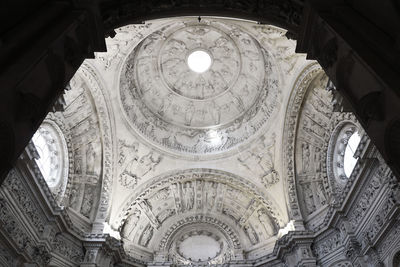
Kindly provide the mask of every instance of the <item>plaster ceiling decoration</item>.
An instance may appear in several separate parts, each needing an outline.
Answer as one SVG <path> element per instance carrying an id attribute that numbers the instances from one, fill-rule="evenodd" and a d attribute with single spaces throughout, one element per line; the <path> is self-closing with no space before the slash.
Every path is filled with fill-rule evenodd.
<path id="1" fill-rule="evenodd" d="M 142 187 L 141 194 L 128 200 L 122 211 L 119 222 L 115 222 L 121 230 L 121 236 L 128 251 L 133 247 L 150 249 L 150 251 L 167 251 L 171 245 L 172 240 L 177 240 L 176 233 L 182 234 L 182 227 L 188 224 L 192 225 L 196 224 L 195 230 L 208 225 L 205 229 L 221 228 L 230 241 L 230 247 L 239 249 L 241 240 L 245 249 L 267 242 L 275 242 L 275 236 L 280 228 L 284 225 L 284 221 L 273 200 L 253 185 L 232 174 L 214 170 L 200 169 L 193 169 L 182 171 L 178 171 L 159 177 L 154 178 L 154 182 L 146 185 L 146 189 Z M 178 256 L 186 259 L 184 252 L 177 250 Z"/>
<path id="2" fill-rule="evenodd" d="M 122 105 L 130 124 L 136 132 L 155 146 L 182 156 L 206 156 L 225 152 L 248 141 L 267 125 L 271 117 L 278 109 L 279 81 L 277 71 L 270 52 L 264 49 L 252 36 L 237 25 L 226 21 L 206 20 L 200 23 L 187 20 L 183 22 L 174 21 L 146 37 L 129 55 L 123 67 L 120 80 L 120 96 Z M 202 60 L 205 60 L 205 69 L 198 72 L 191 69 L 189 63 L 201 68 Z"/>
<path id="3" fill-rule="evenodd" d="M 148 263 L 171 261 L 177 264 L 222 264 L 232 260 L 257 259 L 272 253 L 277 239 L 294 228 L 288 213 L 284 185 L 286 177 L 283 173 L 281 134 L 284 126 L 285 110 L 281 107 L 289 97 L 297 76 L 306 64 L 305 56 L 294 54 L 295 42 L 287 39 L 284 30 L 275 27 L 230 19 L 203 18 L 200 23 L 196 18 L 175 18 L 150 21 L 143 25 L 130 25 L 116 30 L 116 36 L 107 40 L 109 53 L 97 53 L 92 69 L 100 72 L 105 85 L 104 97 L 108 94 L 112 109 L 111 118 L 115 118 L 115 134 L 112 142 L 116 149 L 111 166 L 115 166 L 112 190 L 107 186 L 104 191 L 112 202 L 106 220 L 122 241 L 124 249 L 129 256 Z M 210 249 L 202 252 L 201 244 Z"/>

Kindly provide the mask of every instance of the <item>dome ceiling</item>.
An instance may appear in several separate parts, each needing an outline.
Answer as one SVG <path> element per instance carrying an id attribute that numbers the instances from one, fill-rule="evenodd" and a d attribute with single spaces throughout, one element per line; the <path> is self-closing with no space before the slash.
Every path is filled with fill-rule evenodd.
<path id="1" fill-rule="evenodd" d="M 120 83 L 120 96 L 124 111 L 131 126 L 150 143 L 175 154 L 203 156 L 225 152 L 244 143 L 256 135 L 258 131 L 267 125 L 270 118 L 276 109 L 279 82 L 271 55 L 252 36 L 237 25 L 225 22 L 213 21 L 195 22 L 189 21 L 171 23 L 145 37 L 128 57 L 122 71 Z M 188 64 L 188 59 L 197 53 L 210 58 L 210 66 L 203 72 L 193 71 Z M 202 64 L 198 60 L 196 64 Z"/>
<path id="2" fill-rule="evenodd" d="M 112 142 L 104 142 L 105 147 L 112 147 L 113 155 L 105 151 L 104 169 L 113 176 L 112 184 L 102 188 L 102 194 L 110 204 L 107 210 L 101 205 L 101 214 L 106 214 L 106 220 L 112 229 L 117 232 L 128 255 L 146 262 L 172 261 L 178 264 L 202 263 L 219 264 L 230 260 L 257 259 L 271 253 L 278 237 L 293 228 L 289 218 L 284 180 L 282 138 L 287 103 L 295 80 L 308 63 L 303 56 L 294 54 L 295 43 L 285 37 L 285 31 L 275 27 L 242 21 L 212 18 L 176 18 L 150 21 L 140 25 L 131 25 L 116 29 L 116 37 L 107 39 L 108 52 L 99 54 L 85 65 L 89 88 L 99 83 L 109 108 L 96 107 L 100 115 L 109 110 L 113 123 L 111 129 L 101 126 L 101 130 L 111 131 Z M 90 79 L 90 73 L 100 72 L 102 78 Z M 202 246 L 209 248 L 203 252 Z"/>

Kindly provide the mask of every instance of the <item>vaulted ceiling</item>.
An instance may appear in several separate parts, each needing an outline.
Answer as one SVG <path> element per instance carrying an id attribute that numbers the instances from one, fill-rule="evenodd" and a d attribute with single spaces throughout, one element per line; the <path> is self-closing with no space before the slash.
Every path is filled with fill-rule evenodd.
<path id="1" fill-rule="evenodd" d="M 187 17 L 183 18 L 155 20 L 137 25 L 129 25 L 116 30 L 116 37 L 106 39 L 108 52 L 96 54 L 96 58 L 85 62 L 70 83 L 71 89 L 65 95 L 67 106 L 59 119 L 68 139 L 71 158 L 70 178 L 64 201 L 75 223 L 84 229 L 105 222 L 120 236 L 126 251 L 132 257 L 146 261 L 161 261 L 172 260 L 182 263 L 209 261 L 219 263 L 235 259 L 256 259 L 271 253 L 278 238 L 294 228 L 293 219 L 301 220 L 327 203 L 323 177 L 316 174 L 323 171 L 310 161 L 306 190 L 299 184 L 299 192 L 310 190 L 319 194 L 313 201 L 314 211 L 307 210 L 307 200 L 295 197 L 291 171 L 293 162 L 287 155 L 293 153 L 293 146 L 288 147 L 296 132 L 289 122 L 295 121 L 288 116 L 297 88 L 302 88 L 300 99 L 310 96 L 309 109 L 301 119 L 310 156 L 318 158 L 318 136 L 308 131 L 318 124 L 322 133 L 329 130 L 330 95 L 324 88 L 327 80 L 317 64 L 307 61 L 303 55 L 294 53 L 295 43 L 285 36 L 286 31 L 276 27 L 238 20 L 210 18 Z M 209 57 L 209 66 L 199 72 L 193 71 L 188 63 L 191 53 L 200 51 Z M 206 254 L 197 253 L 202 245 L 210 248 Z M 319 115 L 308 126 L 310 112 Z M 309 93 L 309 86 L 313 86 L 313 93 Z"/>

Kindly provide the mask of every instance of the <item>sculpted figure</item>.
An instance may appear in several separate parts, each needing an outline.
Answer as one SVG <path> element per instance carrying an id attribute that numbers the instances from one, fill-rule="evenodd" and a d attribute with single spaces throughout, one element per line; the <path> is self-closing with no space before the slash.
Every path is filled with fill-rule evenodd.
<path id="1" fill-rule="evenodd" d="M 139 209 L 136 209 L 134 213 L 130 216 L 125 224 L 123 229 L 122 234 L 125 238 L 129 238 L 131 234 L 137 225 L 138 222 L 140 218 L 141 212 Z"/>
<path id="2" fill-rule="evenodd" d="M 250 241 L 252 245 L 254 245 L 258 243 L 258 238 L 256 234 L 253 229 L 249 225 L 245 225 L 244 228 L 244 230 Z"/>
<path id="3" fill-rule="evenodd" d="M 267 215 L 265 210 L 258 210 L 258 217 L 266 232 L 268 236 L 273 236 L 274 234 L 274 228 L 272 225 L 272 223 L 270 217 Z"/>
<path id="4" fill-rule="evenodd" d="M 216 196 L 216 190 L 213 183 L 212 182 L 208 182 L 205 187 L 206 201 L 206 205 L 208 209 L 212 209 L 213 208 Z"/>
<path id="5" fill-rule="evenodd" d="M 86 162 L 87 166 L 86 173 L 90 174 L 94 174 L 95 163 L 95 159 L 96 155 L 95 151 L 94 151 L 92 143 L 90 143 L 86 152 Z"/>
<path id="6" fill-rule="evenodd" d="M 316 207 L 315 206 L 312 189 L 311 189 L 309 184 L 307 184 L 304 188 L 304 198 L 307 209 L 309 214 L 310 214 L 315 211 Z"/>
<path id="7" fill-rule="evenodd" d="M 90 187 L 89 186 L 84 195 L 84 196 L 81 209 L 81 213 L 87 217 L 89 217 L 92 206 L 94 199 L 93 189 Z"/>
<path id="8" fill-rule="evenodd" d="M 186 187 L 184 193 L 184 199 L 187 211 L 192 209 L 193 208 L 194 200 L 194 190 L 192 186 L 191 182 L 187 182 L 186 185 Z"/>
<path id="9" fill-rule="evenodd" d="M 323 185 L 322 183 L 318 183 L 316 191 L 316 194 L 321 204 L 321 205 L 325 205 L 326 203 L 326 199 L 324 191 Z"/>
<path id="10" fill-rule="evenodd" d="M 145 247 L 147 247 L 148 244 L 152 236 L 153 232 L 153 231 L 152 227 L 147 227 L 145 231 L 143 233 L 140 244 L 141 245 Z"/>
<path id="11" fill-rule="evenodd" d="M 303 172 L 307 172 L 309 168 L 310 160 L 310 155 L 309 144 L 307 143 L 303 143 L 302 146 L 302 156 L 303 168 Z"/>
<path id="12" fill-rule="evenodd" d="M 189 102 L 191 103 L 185 108 L 185 124 L 189 126 L 191 125 L 194 115 L 195 111 L 195 108 L 193 102 Z"/>
<path id="13" fill-rule="evenodd" d="M 78 197 L 78 189 L 76 185 L 74 185 L 71 190 L 69 202 L 69 206 L 74 209 L 76 208 Z"/>

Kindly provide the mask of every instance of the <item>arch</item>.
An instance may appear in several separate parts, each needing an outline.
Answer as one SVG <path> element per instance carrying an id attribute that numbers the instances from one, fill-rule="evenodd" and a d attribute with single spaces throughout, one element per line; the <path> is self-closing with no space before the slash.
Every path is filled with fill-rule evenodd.
<path id="1" fill-rule="evenodd" d="M 134 194 L 124 201 L 120 208 L 120 211 L 116 219 L 113 223 L 114 228 L 118 229 L 122 226 L 127 218 L 133 211 L 134 206 L 146 200 L 148 197 L 169 184 L 175 183 L 192 179 L 198 179 L 206 181 L 230 184 L 253 196 L 267 209 L 277 227 L 283 227 L 288 221 L 286 217 L 280 211 L 274 200 L 270 198 L 266 192 L 258 189 L 256 185 L 243 178 L 228 172 L 214 169 L 196 168 L 195 169 L 177 170 L 168 172 L 164 174 L 154 177 L 154 178 L 138 187 Z"/>
<path id="2" fill-rule="evenodd" d="M 179 234 L 180 229 L 188 225 L 197 224 L 201 223 L 202 224 L 207 224 L 212 226 L 216 228 L 223 233 L 232 246 L 232 247 L 239 250 L 242 246 L 240 242 L 239 235 L 233 228 L 224 222 L 215 218 L 209 216 L 201 215 L 194 215 L 190 216 L 181 219 L 171 225 L 160 238 L 159 247 L 160 250 L 165 250 L 169 248 L 173 239 L 175 235 Z"/>
<path id="3" fill-rule="evenodd" d="M 294 84 L 292 92 L 290 96 L 285 117 L 285 122 L 283 134 L 283 144 L 285 144 L 283 154 L 284 169 L 287 170 L 286 178 L 284 181 L 285 188 L 287 188 L 287 200 L 291 219 L 296 220 L 303 220 L 303 217 L 301 213 L 296 185 L 296 178 L 295 172 L 296 168 L 295 159 L 296 137 L 301 107 L 302 109 L 303 100 L 308 90 L 309 85 L 318 74 L 322 72 L 322 68 L 316 63 L 312 63 L 305 67 L 298 77 Z"/>
<path id="4" fill-rule="evenodd" d="M 85 208 L 87 214 L 83 216 L 88 218 L 93 222 L 102 224 L 105 220 L 107 213 L 112 186 L 113 168 L 113 158 L 114 152 L 112 133 L 114 129 L 111 118 L 109 104 L 104 93 L 104 87 L 96 75 L 92 66 L 85 62 L 79 69 L 71 82 L 77 87 L 75 92 L 75 88 L 65 95 L 71 94 L 71 99 L 77 100 L 83 94 L 83 102 L 75 101 L 73 103 L 80 102 L 70 110 L 66 109 L 62 114 L 70 119 L 74 119 L 73 113 L 82 113 L 77 116 L 89 116 L 82 121 L 87 121 L 86 130 L 87 133 L 78 138 L 78 142 L 86 144 L 80 147 L 75 147 L 72 156 L 70 171 L 73 175 L 83 178 L 82 185 L 76 183 L 79 178 L 69 179 L 65 196 L 64 202 L 66 206 L 73 206 L 72 202 L 76 201 L 78 195 L 89 190 L 89 197 L 81 203 L 91 202 Z M 91 173 L 83 176 L 82 168 L 84 164 L 88 168 L 88 154 L 90 149 L 91 156 Z M 90 132 L 93 127 L 99 130 L 91 136 Z M 70 139 L 72 140 L 74 133 L 70 128 Z M 75 194 L 75 200 L 71 199 Z M 77 126 L 83 122 L 76 123 Z M 86 156 L 85 161 L 81 160 Z M 77 204 L 78 209 L 81 204 Z M 101 230 L 99 226 L 95 228 Z M 84 149 L 86 155 L 83 155 Z M 75 132 L 75 139 L 77 137 Z"/>
<path id="5" fill-rule="evenodd" d="M 100 197 L 95 217 L 95 223 L 101 223 L 105 221 L 107 216 L 107 212 L 110 206 L 112 190 L 112 186 L 114 173 L 113 156 L 116 150 L 113 138 L 114 134 L 113 133 L 115 128 L 113 124 L 112 115 L 108 98 L 107 97 L 105 87 L 96 73 L 93 67 L 89 63 L 84 63 L 78 71 L 89 84 L 89 88 L 92 94 L 98 114 L 103 147 L 102 170 L 102 181 Z"/>

